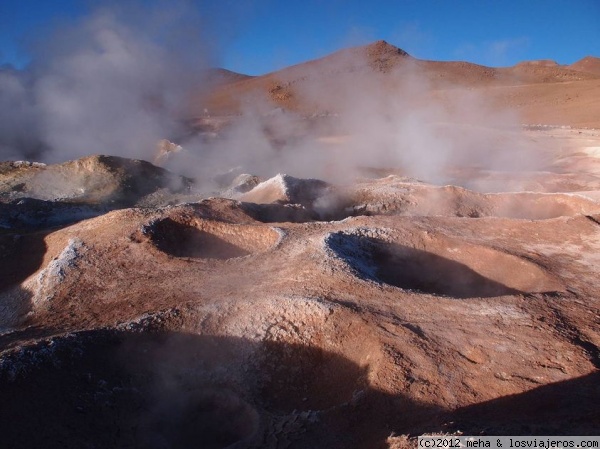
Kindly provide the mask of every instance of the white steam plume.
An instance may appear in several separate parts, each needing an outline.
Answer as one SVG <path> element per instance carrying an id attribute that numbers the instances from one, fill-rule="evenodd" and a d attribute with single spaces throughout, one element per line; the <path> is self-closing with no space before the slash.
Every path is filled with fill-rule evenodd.
<path id="1" fill-rule="evenodd" d="M 366 51 L 345 51 L 330 57 L 325 63 L 317 62 L 287 69 L 277 74 L 277 79 L 301 105 L 301 112 L 277 111 L 277 105 L 263 95 L 242 99 L 242 114 L 214 141 L 201 144 L 193 140 L 182 143 L 189 153 L 201 156 L 203 171 L 200 177 L 237 166 L 250 173 L 270 177 L 281 171 L 299 177 L 315 177 L 335 182 L 349 180 L 365 167 L 373 168 L 396 169 L 404 175 L 436 183 L 456 182 L 457 169 L 516 171 L 533 168 L 537 162 L 530 154 L 531 144 L 522 132 L 520 118 L 515 111 L 498 108 L 489 102 L 489 92 L 428 80 L 422 62 L 409 57 L 402 57 L 401 61 L 386 71 L 374 70 Z M 310 120 L 310 114 L 330 112 L 328 117 Z M 176 161 L 172 161 L 171 168 L 178 169 Z M 272 129 L 280 138 L 272 138 Z"/>
<path id="2" fill-rule="evenodd" d="M 208 46 L 202 35 L 202 24 L 190 3 L 170 2 L 168 8 L 152 6 L 144 9 L 132 7 L 102 7 L 77 23 L 54 30 L 51 36 L 38 36 L 31 64 L 23 71 L 0 69 L 0 158 L 7 159 L 22 156 L 51 161 L 63 160 L 98 153 L 150 159 L 159 139 L 173 137 L 182 132 L 182 105 L 192 90 L 197 93 L 202 85 L 201 77 L 210 63 Z"/>
<path id="3" fill-rule="evenodd" d="M 0 158 L 28 157 L 53 162 L 99 153 L 152 160 L 159 139 L 171 139 L 186 148 L 188 158 L 176 154 L 168 167 L 201 180 L 239 165 L 244 171 L 269 177 L 281 171 L 299 177 L 314 177 L 339 182 L 356 175 L 359 168 L 395 168 L 405 175 L 433 182 L 454 182 L 453 168 L 467 166 L 487 170 L 519 170 L 529 166 L 528 143 L 519 132 L 519 115 L 490 106 L 483 91 L 434 83 L 426 77 L 422 62 L 409 57 L 385 54 L 398 62 L 377 70 L 367 51 L 345 50 L 322 62 L 287 69 L 275 76 L 303 106 L 296 112 L 274 112 L 278 105 L 262 95 L 241 99 L 242 113 L 215 139 L 189 136 L 183 120 L 191 92 L 198 94 L 206 84 L 202 76 L 213 63 L 203 26 L 190 2 L 180 2 L 148 11 L 114 8 L 99 9 L 76 25 L 62 29 L 38 47 L 33 61 L 26 71 L 0 70 Z M 329 118 L 307 119 L 312 113 L 330 112 Z"/>

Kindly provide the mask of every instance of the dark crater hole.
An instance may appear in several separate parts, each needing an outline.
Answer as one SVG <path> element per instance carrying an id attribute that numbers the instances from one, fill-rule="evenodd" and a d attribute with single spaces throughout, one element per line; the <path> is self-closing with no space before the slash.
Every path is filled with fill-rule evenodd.
<path id="1" fill-rule="evenodd" d="M 431 294 L 460 298 L 491 297 L 518 294 L 522 292 L 479 274 L 467 265 L 430 252 L 378 239 L 349 234 L 338 233 L 330 237 L 330 247 L 361 275 L 399 288 Z"/>
<path id="2" fill-rule="evenodd" d="M 352 399 L 353 392 L 366 387 L 366 369 L 339 355 L 313 347 L 283 342 L 258 342 L 241 338 L 205 336 L 178 332 L 140 332 L 98 330 L 75 333 L 44 340 L 3 355 L 0 360 L 0 432 L 11 447 L 36 448 L 122 448 L 173 449 L 247 447 L 258 447 L 272 425 L 271 420 L 297 410 L 315 410 L 340 405 Z"/>
<path id="3" fill-rule="evenodd" d="M 377 276 L 384 282 L 405 289 L 417 290 L 426 293 L 449 296 L 459 298 L 484 297 L 492 297 L 522 293 L 497 282 L 489 279 L 479 274 L 464 264 L 421 250 L 400 245 L 389 244 L 385 247 L 379 245 L 373 252 L 373 259 L 377 267 Z"/>
<path id="4" fill-rule="evenodd" d="M 154 223 L 150 231 L 150 238 L 157 248 L 170 255 L 177 257 L 182 257 L 206 259 L 217 259 L 224 260 L 248 255 L 250 252 L 226 240 L 219 236 L 191 225 L 180 223 L 168 218 Z"/>

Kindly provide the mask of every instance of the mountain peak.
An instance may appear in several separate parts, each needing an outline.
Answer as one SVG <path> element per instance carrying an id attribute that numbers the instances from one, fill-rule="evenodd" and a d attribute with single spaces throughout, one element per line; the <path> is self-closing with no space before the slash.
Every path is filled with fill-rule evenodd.
<path id="1" fill-rule="evenodd" d="M 364 47 L 370 56 L 378 57 L 385 56 L 397 55 L 404 56 L 410 56 L 407 52 L 395 46 L 390 44 L 384 40 L 379 40 L 365 46 Z"/>
<path id="2" fill-rule="evenodd" d="M 587 56 L 570 65 L 569 68 L 573 70 L 591 73 L 596 74 L 600 74 L 600 58 L 592 56 Z"/>

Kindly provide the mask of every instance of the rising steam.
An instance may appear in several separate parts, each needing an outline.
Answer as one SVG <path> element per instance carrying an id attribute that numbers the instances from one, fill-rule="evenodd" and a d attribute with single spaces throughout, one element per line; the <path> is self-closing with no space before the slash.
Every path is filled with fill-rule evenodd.
<path id="1" fill-rule="evenodd" d="M 31 64 L 24 70 L 5 69 L 0 71 L 0 155 L 2 159 L 33 158 L 49 161 L 59 161 L 97 153 L 149 159 L 158 139 L 176 136 L 182 132 L 181 107 L 190 91 L 201 89 L 201 77 L 210 62 L 208 50 L 202 39 L 200 21 L 189 6 L 181 2 L 173 2 L 168 10 L 125 8 L 100 8 L 76 24 L 69 24 L 53 31 L 50 36 L 38 36 Z"/>
<path id="2" fill-rule="evenodd" d="M 214 62 L 201 21 L 188 3 L 179 3 L 166 9 L 133 12 L 117 8 L 101 8 L 76 24 L 60 29 L 35 48 L 33 61 L 26 70 L 0 69 L 0 159 L 24 158 L 55 162 L 97 153 L 153 160 L 158 140 L 170 138 L 186 150 L 166 163 L 168 168 L 203 181 L 237 166 L 242 171 L 268 177 L 282 171 L 298 177 L 315 177 L 338 182 L 358 173 L 359 168 L 393 168 L 408 176 L 434 182 L 449 182 L 454 168 L 465 165 L 479 169 L 521 169 L 531 162 L 527 155 L 527 143 L 518 131 L 520 123 L 518 115 L 491 107 L 482 93 L 464 88 L 453 91 L 451 101 L 439 101 L 440 82 L 434 87 L 423 75 L 417 61 L 400 51 L 402 62 L 382 69 L 373 66 L 367 51 L 341 51 L 327 63 L 284 70 L 278 77 L 306 107 L 284 112 L 268 97 L 255 95 L 241 99 L 241 114 L 229 118 L 229 124 L 215 139 L 193 133 L 185 126 L 190 96 L 199 99 L 207 87 L 207 70 Z"/>
<path id="3" fill-rule="evenodd" d="M 340 183 L 364 172 L 365 168 L 395 170 L 403 175 L 435 183 L 457 182 L 457 169 L 514 171 L 534 168 L 536 162 L 530 154 L 531 144 L 522 133 L 520 116 L 514 111 L 501 109 L 489 103 L 485 92 L 438 82 L 434 85 L 425 77 L 418 61 L 405 54 L 387 70 L 374 69 L 367 50 L 355 49 L 335 54 L 326 61 L 287 69 L 277 74 L 278 81 L 289 88 L 289 94 L 297 100 L 296 109 L 284 110 L 268 97 L 255 95 L 242 99 L 241 114 L 215 139 L 208 142 L 192 138 L 182 143 L 190 157 L 199 157 L 197 164 L 190 164 L 188 158 L 170 161 L 170 167 L 177 171 L 193 168 L 197 171 L 186 173 L 203 179 L 215 172 L 224 171 L 237 166 L 246 172 L 269 177 L 281 171 L 297 177 L 314 177 Z"/>

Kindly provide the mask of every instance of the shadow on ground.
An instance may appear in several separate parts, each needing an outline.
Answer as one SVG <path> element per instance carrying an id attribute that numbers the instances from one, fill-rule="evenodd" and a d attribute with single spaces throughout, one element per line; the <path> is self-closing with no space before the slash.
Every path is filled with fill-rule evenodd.
<path id="1" fill-rule="evenodd" d="M 9 233 L 0 234 L 0 332 L 19 323 L 22 317 L 26 315 L 32 308 L 31 300 L 32 296 L 31 292 L 21 288 L 20 284 L 41 267 L 47 249 L 44 239 L 47 233 L 42 232 L 26 233 L 25 234 Z"/>
<path id="2" fill-rule="evenodd" d="M 402 395 L 390 395 L 369 387 L 367 378 L 368 366 L 360 366 L 341 356 L 312 347 L 278 342 L 257 342 L 239 338 L 202 336 L 176 332 L 144 333 L 101 330 L 77 333 L 44 341 L 4 356 L 0 362 L 0 434 L 15 447 L 24 448 L 239 448 L 261 447 L 320 448 L 385 448 L 388 435 L 460 430 L 473 434 L 593 434 L 598 428 L 600 391 L 597 372 L 584 377 L 538 388 L 529 392 L 451 411 L 424 405 Z"/>
<path id="3" fill-rule="evenodd" d="M 463 408 L 452 414 L 453 427 L 472 434 L 483 432 L 490 435 L 597 435 L 600 428 L 600 372 L 596 370 L 588 375 L 539 387 L 524 393 L 508 396 Z"/>
<path id="4" fill-rule="evenodd" d="M 0 292 L 11 286 L 18 285 L 38 269 L 40 268 L 46 249 L 46 245 L 44 241 L 46 234 L 42 232 L 22 234 L 12 233 L 0 234 Z"/>
<path id="5" fill-rule="evenodd" d="M 307 437 L 320 448 L 321 432 L 330 433 L 320 424 L 337 415 L 337 409 L 347 411 L 358 391 L 367 390 L 367 367 L 361 367 L 338 355 L 317 348 L 273 342 L 255 342 L 238 338 L 210 337 L 174 332 L 146 333 L 108 331 L 87 331 L 47 340 L 6 355 L 0 365 L 0 434 L 15 447 L 76 448 L 87 447 L 200 448 L 251 447 L 275 447 L 279 444 L 301 442 Z M 338 420 L 339 436 L 348 424 Z"/>

